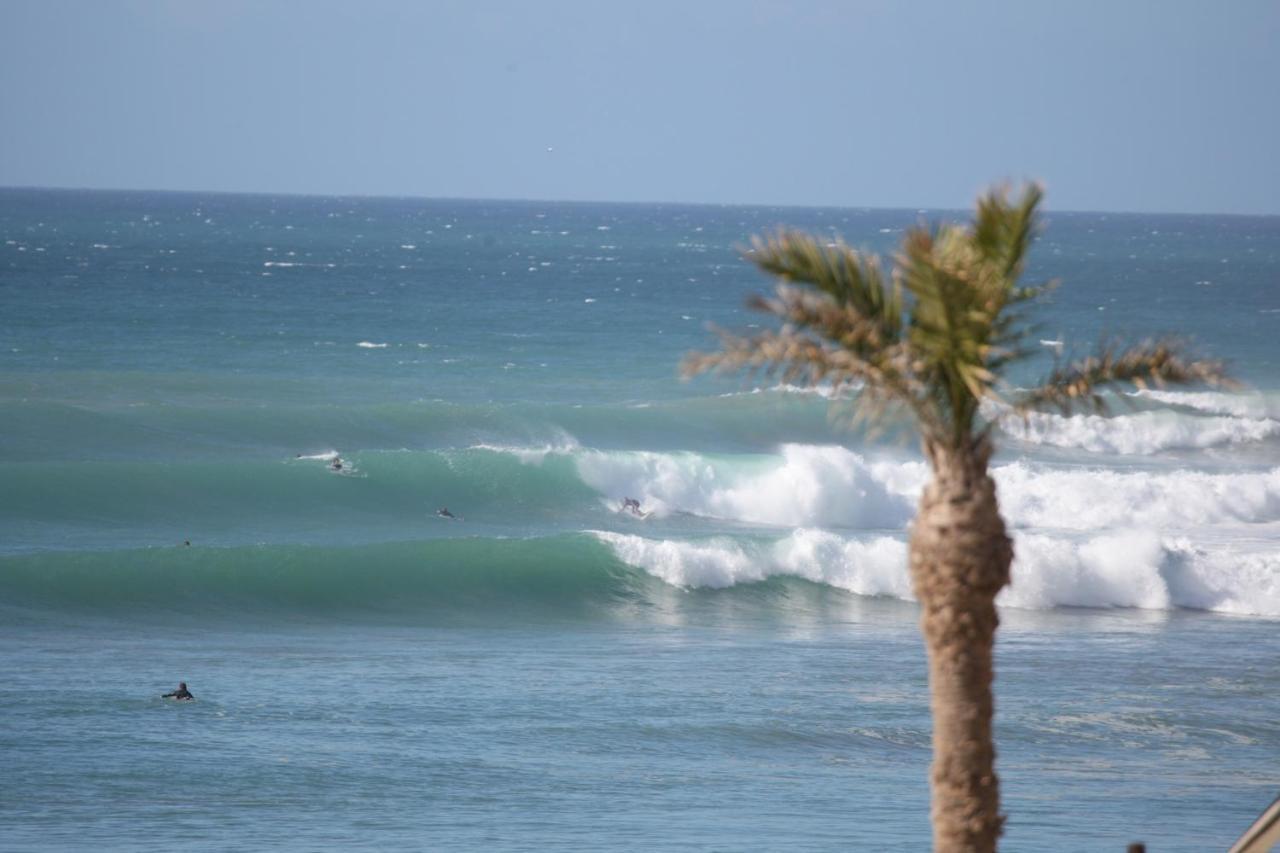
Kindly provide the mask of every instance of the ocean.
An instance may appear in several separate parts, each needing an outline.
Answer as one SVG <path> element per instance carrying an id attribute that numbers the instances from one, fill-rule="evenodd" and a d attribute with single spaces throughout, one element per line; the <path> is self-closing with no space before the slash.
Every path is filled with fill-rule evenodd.
<path id="1" fill-rule="evenodd" d="M 739 254 L 751 235 L 791 225 L 887 254 L 913 223 L 966 218 L 965 211 L 776 208 L 1 189 L 0 218 L 0 849 L 128 849 L 172 843 L 199 849 L 644 850 L 919 850 L 928 847 L 929 714 L 924 654 L 905 566 L 906 532 L 927 471 L 915 440 L 898 425 L 873 438 L 849 428 L 849 398 L 760 376 L 677 378 L 683 354 L 716 345 L 710 327 L 741 329 L 759 321 L 743 300 L 769 284 Z M 1025 385 L 1065 356 L 1105 340 L 1174 332 L 1228 362 L 1245 387 L 1117 393 L 1110 414 L 1008 416 L 1000 410 L 995 478 L 1017 552 L 997 646 L 996 727 L 1008 850 L 1114 851 L 1140 839 L 1160 853 L 1226 848 L 1280 791 L 1280 302 L 1280 217 L 1057 213 L 1051 199 L 1028 277 L 1062 281 L 1038 312 L 1040 356 L 1012 378 Z M 188 704 L 160 699 L 182 680 L 197 697 Z"/>

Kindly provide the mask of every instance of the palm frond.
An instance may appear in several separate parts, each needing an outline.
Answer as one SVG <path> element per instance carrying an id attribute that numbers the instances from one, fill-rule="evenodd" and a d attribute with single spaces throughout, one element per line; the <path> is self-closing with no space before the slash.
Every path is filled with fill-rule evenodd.
<path id="1" fill-rule="evenodd" d="M 1025 412 L 1041 408 L 1053 408 L 1066 415 L 1079 407 L 1104 414 L 1108 408 L 1101 391 L 1117 385 L 1130 384 L 1142 389 L 1152 386 L 1198 384 L 1235 388 L 1236 383 L 1227 376 L 1224 361 L 1196 358 L 1180 339 L 1166 338 L 1146 341 L 1126 348 L 1115 342 L 1104 343 L 1097 353 L 1071 364 L 1054 369 L 1040 386 L 1024 393 L 1012 401 L 1016 411 Z"/>
<path id="2" fill-rule="evenodd" d="M 916 410 L 924 392 L 911 374 L 908 352 L 901 341 L 887 340 L 884 319 L 865 316 L 849 303 L 840 304 L 829 293 L 785 283 L 778 284 L 772 297 L 754 296 L 747 302 L 750 308 L 777 317 L 784 325 L 777 331 L 766 331 L 746 337 L 716 329 L 720 342 L 720 351 L 691 353 L 682 361 L 681 370 L 686 377 L 705 372 L 732 372 L 738 370 L 779 378 L 785 382 L 810 386 L 829 381 L 835 389 L 854 383 L 862 389 L 855 403 L 855 421 L 875 422 L 892 410 L 894 400 L 913 410 L 920 420 L 926 413 Z"/>
<path id="3" fill-rule="evenodd" d="M 810 285 L 878 327 L 882 339 L 887 342 L 895 341 L 901 335 L 903 316 L 902 290 L 886 282 L 878 258 L 865 256 L 839 241 L 823 245 L 810 235 L 797 232 L 780 231 L 769 237 L 753 237 L 751 248 L 745 255 L 762 270 L 787 281 Z"/>
<path id="4" fill-rule="evenodd" d="M 688 353 L 681 363 L 681 374 L 687 378 L 706 372 L 730 373 L 744 371 L 748 374 L 775 378 L 787 383 L 810 387 L 829 382 L 834 394 L 849 386 L 859 388 L 853 403 L 853 422 L 876 427 L 896 409 L 904 408 L 910 411 L 926 434 L 933 435 L 938 431 L 930 415 L 919 407 L 923 392 L 905 372 L 905 350 L 900 347 L 877 361 L 870 361 L 844 348 L 824 343 L 791 327 L 776 331 L 768 330 L 747 337 L 716 329 L 720 345 L 717 351 Z"/>
<path id="5" fill-rule="evenodd" d="M 764 331 L 754 335 L 744 336 L 716 329 L 721 348 L 715 352 L 689 352 L 681 362 L 680 372 L 687 378 L 706 372 L 728 373 L 742 370 L 780 378 L 784 381 L 813 385 L 828 381 L 837 386 L 860 381 L 877 381 L 879 373 L 872 365 L 837 347 L 826 346 L 812 337 L 784 327 L 781 331 Z"/>
<path id="6" fill-rule="evenodd" d="M 757 295 L 748 298 L 747 306 L 755 310 L 773 315 L 794 328 L 807 331 L 847 350 L 870 362 L 880 362 L 886 347 L 894 342 L 885 339 L 885 329 L 880 322 L 866 316 L 847 304 L 842 305 L 826 294 L 785 284 L 778 284 L 773 298 Z"/>
<path id="7" fill-rule="evenodd" d="M 1002 276 L 1015 279 L 1021 274 L 1024 260 L 1036 231 L 1036 211 L 1043 196 L 1043 188 L 1033 182 L 1026 187 L 1020 200 L 1016 204 L 1010 203 L 1007 188 L 997 188 L 978 200 L 973 231 L 973 242 L 981 254 L 997 268 Z"/>
<path id="8" fill-rule="evenodd" d="M 906 290 L 913 298 L 907 334 L 935 404 L 951 427 L 951 442 L 959 447 L 973 430 L 980 401 L 999 396 L 996 389 L 1002 370 L 1031 354 L 1024 344 L 1030 327 L 1020 306 L 1043 295 L 1053 284 L 1036 287 L 1019 286 L 1018 279 L 1036 229 L 1036 210 L 1043 193 L 1033 184 L 1015 204 L 1004 191 L 995 191 L 980 199 L 973 227 L 943 226 L 932 232 L 922 227 L 909 231 L 897 260 L 897 271 Z"/>
<path id="9" fill-rule="evenodd" d="M 909 231 L 898 259 L 898 269 L 904 288 L 914 297 L 907 335 L 920 372 L 931 389 L 935 405 L 950 426 L 955 441 L 969 430 L 978 401 L 990 395 L 996 378 L 988 366 L 1001 299 L 988 297 L 981 278 L 987 277 L 977 264 L 963 229 L 944 227 L 935 234 L 920 228 Z"/>

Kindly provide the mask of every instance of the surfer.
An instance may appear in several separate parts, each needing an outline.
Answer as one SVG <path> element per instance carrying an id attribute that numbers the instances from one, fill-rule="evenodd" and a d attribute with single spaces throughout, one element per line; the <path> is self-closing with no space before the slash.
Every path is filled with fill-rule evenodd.
<path id="1" fill-rule="evenodd" d="M 443 507 L 438 510 L 436 514 L 440 517 L 457 520 L 457 518 L 447 507 Z"/>
<path id="2" fill-rule="evenodd" d="M 343 462 L 340 457 L 335 457 L 332 461 L 330 465 L 331 469 L 335 471 L 341 471 L 343 468 Z"/>
<path id="3" fill-rule="evenodd" d="M 193 694 L 188 690 L 185 682 L 180 682 L 177 689 L 171 693 L 163 694 L 162 698 L 172 698 L 176 700 L 194 700 Z"/>
<path id="4" fill-rule="evenodd" d="M 640 502 L 636 499 L 629 497 L 624 497 L 620 511 L 629 511 L 635 515 L 639 516 L 643 515 L 643 511 Z"/>

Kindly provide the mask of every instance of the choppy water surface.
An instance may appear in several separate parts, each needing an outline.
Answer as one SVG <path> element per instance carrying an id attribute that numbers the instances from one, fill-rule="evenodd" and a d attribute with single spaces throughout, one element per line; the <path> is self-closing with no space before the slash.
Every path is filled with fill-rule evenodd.
<path id="1" fill-rule="evenodd" d="M 762 282 L 734 251 L 750 234 L 787 222 L 885 251 L 926 212 L 639 206 L 14 191 L 0 193 L 0 720 L 0 848 L 57 849 L 85 842 L 120 850 L 169 832 L 205 846 L 298 848 L 917 849 L 927 844 L 928 711 L 923 659 L 905 567 L 905 530 L 928 472 L 911 442 L 893 434 L 873 443 L 838 426 L 842 401 L 761 380 L 675 380 L 682 353 L 713 344 L 705 326 L 755 323 L 741 300 Z M 1042 315 L 1045 359 L 1115 332 L 1170 331 L 1192 336 L 1251 383 L 1240 392 L 1159 391 L 1125 397 L 1110 417 L 1045 415 L 1003 423 L 995 474 L 1018 551 L 999 647 L 998 730 L 1010 849 L 1101 850 L 1141 838 L 1160 851 L 1225 847 L 1276 794 L 1279 733 L 1269 687 L 1280 675 L 1280 397 L 1273 377 L 1280 375 L 1280 219 L 1049 214 L 1032 275 L 1065 280 Z M 200 698 L 182 706 L 155 698 L 182 678 Z M 623 496 L 638 499 L 646 517 L 617 512 Z"/>

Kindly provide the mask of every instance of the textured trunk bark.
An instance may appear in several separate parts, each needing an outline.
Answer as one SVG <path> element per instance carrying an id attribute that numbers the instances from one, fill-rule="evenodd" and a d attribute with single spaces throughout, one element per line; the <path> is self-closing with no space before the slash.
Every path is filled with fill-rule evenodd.
<path id="1" fill-rule="evenodd" d="M 994 484 L 987 472 L 991 446 L 982 441 L 962 452 L 926 445 L 935 476 L 924 492 L 910 538 L 910 566 L 914 588 L 922 607 L 921 624 L 927 647 L 933 723 L 932 810 L 934 849 L 940 853 L 964 851 L 995 851 L 1002 826 L 992 733 L 993 702 L 991 689 L 994 634 L 998 623 L 994 597 L 1008 582 L 1013 548 L 998 510 Z"/>

